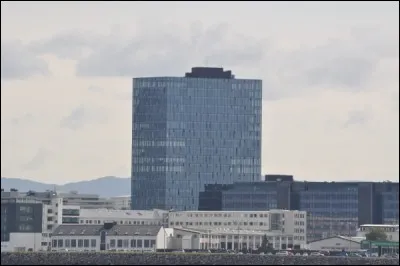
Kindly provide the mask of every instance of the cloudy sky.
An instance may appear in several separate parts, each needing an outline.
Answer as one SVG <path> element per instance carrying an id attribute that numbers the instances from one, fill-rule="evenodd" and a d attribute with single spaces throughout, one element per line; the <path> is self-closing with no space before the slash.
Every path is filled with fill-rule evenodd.
<path id="1" fill-rule="evenodd" d="M 233 70 L 238 77 L 261 78 L 264 85 L 262 163 L 263 173 L 282 173 L 293 174 L 301 180 L 399 180 L 399 2 L 230 2 L 58 2 L 13 2 L 1 1 L 1 177 L 23 177 L 49 183 L 61 183 L 90 179 L 107 175 L 126 177 L 130 176 L 131 114 L 131 78 L 139 76 L 181 76 L 193 66 L 221 66 Z"/>

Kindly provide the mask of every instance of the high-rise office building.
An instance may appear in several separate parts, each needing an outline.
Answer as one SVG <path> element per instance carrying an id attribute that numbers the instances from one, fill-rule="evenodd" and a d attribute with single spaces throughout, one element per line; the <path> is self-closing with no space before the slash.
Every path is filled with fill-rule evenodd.
<path id="1" fill-rule="evenodd" d="M 182 210 L 196 210 L 198 206 L 198 195 L 207 183 L 230 184 L 236 182 L 248 182 L 259 181 L 261 176 L 261 124 L 262 80 L 236 79 L 230 71 L 225 71 L 221 68 L 207 68 L 199 67 L 182 77 L 154 77 L 133 79 L 132 142 L 132 209 L 151 209 L 156 208 Z"/>

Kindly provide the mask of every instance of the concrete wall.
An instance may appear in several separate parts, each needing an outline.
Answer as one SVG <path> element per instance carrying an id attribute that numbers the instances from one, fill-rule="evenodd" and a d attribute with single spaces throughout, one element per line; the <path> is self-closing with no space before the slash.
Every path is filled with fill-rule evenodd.
<path id="1" fill-rule="evenodd" d="M 5 242 L 1 242 L 1 251 L 3 252 L 22 251 L 27 251 L 31 249 L 35 251 L 39 251 L 41 248 L 42 234 L 40 233 L 10 233 L 10 241 Z"/>
<path id="2" fill-rule="evenodd" d="M 278 256 L 244 255 L 199 254 L 189 254 L 137 253 L 115 253 L 105 252 L 97 253 L 93 252 L 89 253 L 83 252 L 76 253 L 68 252 L 14 253 L 1 253 L 1 265 L 147 265 L 151 264 L 156 265 L 372 265 L 399 265 L 399 259 L 369 258 L 333 257 L 316 257 L 288 256 L 284 257 Z"/>

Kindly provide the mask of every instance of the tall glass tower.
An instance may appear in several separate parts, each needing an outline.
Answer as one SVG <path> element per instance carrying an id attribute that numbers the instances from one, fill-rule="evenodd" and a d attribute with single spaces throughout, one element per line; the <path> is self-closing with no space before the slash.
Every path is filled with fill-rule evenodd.
<path id="1" fill-rule="evenodd" d="M 180 210 L 196 210 L 198 206 L 199 192 L 204 190 L 204 184 L 230 184 L 234 182 L 246 182 L 259 181 L 261 177 L 261 124 L 262 80 L 236 79 L 230 71 L 225 71 L 221 68 L 211 68 L 197 67 L 183 77 L 154 77 L 133 79 L 132 140 L 132 181 L 131 185 L 132 209 L 141 210 L 156 208 Z"/>

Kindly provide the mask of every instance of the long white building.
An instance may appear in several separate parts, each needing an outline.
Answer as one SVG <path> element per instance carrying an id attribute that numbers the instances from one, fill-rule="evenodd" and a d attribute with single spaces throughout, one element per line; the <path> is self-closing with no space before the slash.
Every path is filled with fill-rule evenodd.
<path id="1" fill-rule="evenodd" d="M 169 227 L 180 228 L 189 228 L 193 230 L 213 230 L 217 229 L 221 231 L 228 230 L 228 231 L 237 230 L 239 233 L 244 230 L 249 231 L 260 232 L 268 237 L 269 243 L 273 243 L 275 249 L 280 249 L 293 248 L 298 249 L 306 246 L 307 241 L 306 236 L 306 230 L 307 226 L 306 221 L 306 212 L 302 211 L 276 210 L 268 211 L 191 211 L 171 212 L 169 215 Z"/>
<path id="2" fill-rule="evenodd" d="M 395 225 L 387 224 L 386 225 L 382 224 L 363 224 L 365 225 L 360 225 L 359 229 L 357 231 L 357 236 L 360 237 L 366 237 L 367 234 L 373 230 L 377 230 L 375 229 L 382 230 L 387 236 L 387 240 L 389 241 L 398 242 L 399 240 L 399 225 Z"/>
<path id="3" fill-rule="evenodd" d="M 127 196 L 123 196 L 111 197 L 110 200 L 111 201 L 113 205 L 113 209 L 120 210 L 130 210 L 131 208 L 131 196 L 129 195 L 125 195 Z"/>
<path id="4" fill-rule="evenodd" d="M 75 222 L 81 224 L 103 224 L 106 222 L 115 222 L 119 225 L 157 225 L 161 226 L 167 222 L 168 215 L 168 211 L 160 210 L 145 210 L 141 211 L 137 210 L 120 210 L 98 209 L 80 209 L 79 216 L 79 221 Z"/>

